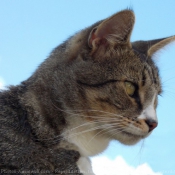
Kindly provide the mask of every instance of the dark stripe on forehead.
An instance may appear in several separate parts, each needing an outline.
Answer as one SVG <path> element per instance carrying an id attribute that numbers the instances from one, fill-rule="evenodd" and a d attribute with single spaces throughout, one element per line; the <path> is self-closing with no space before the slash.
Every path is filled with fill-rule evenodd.
<path id="1" fill-rule="evenodd" d="M 154 84 L 157 84 L 155 73 L 156 72 L 152 69 L 153 80 Z"/>
<path id="2" fill-rule="evenodd" d="M 154 80 L 154 84 L 156 84 L 156 86 L 159 82 L 158 75 L 158 71 L 157 67 L 153 67 L 155 68 L 152 68 L 152 72 Z"/>
<path id="3" fill-rule="evenodd" d="M 145 81 L 144 86 L 149 83 L 149 84 L 153 84 L 155 79 L 155 77 L 153 75 L 153 70 L 151 66 L 147 64 L 146 66 L 145 64 L 143 75 L 144 73 L 145 79 Z"/>
<path id="4" fill-rule="evenodd" d="M 146 70 L 145 67 L 142 73 L 142 80 L 141 85 L 144 86 L 145 86 L 147 79 Z"/>
<path id="5" fill-rule="evenodd" d="M 153 65 L 149 65 L 149 73 L 152 84 L 153 84 L 157 85 L 159 81 L 158 78 L 158 72 L 157 67 L 152 64 Z"/>

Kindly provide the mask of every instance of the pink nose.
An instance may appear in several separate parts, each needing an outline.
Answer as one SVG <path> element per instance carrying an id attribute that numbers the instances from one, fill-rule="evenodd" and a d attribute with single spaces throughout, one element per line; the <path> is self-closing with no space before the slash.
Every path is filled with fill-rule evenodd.
<path id="1" fill-rule="evenodd" d="M 146 122 L 149 128 L 149 132 L 150 132 L 158 126 L 158 122 L 152 119 L 148 119 L 144 122 Z"/>

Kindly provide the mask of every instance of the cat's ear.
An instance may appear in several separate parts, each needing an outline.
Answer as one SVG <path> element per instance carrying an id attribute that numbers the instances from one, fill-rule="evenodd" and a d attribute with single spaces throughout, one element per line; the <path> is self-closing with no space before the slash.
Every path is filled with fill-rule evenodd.
<path id="1" fill-rule="evenodd" d="M 103 47 L 107 47 L 110 45 L 118 45 L 116 44 L 123 45 L 127 45 L 131 47 L 130 41 L 130 37 L 134 24 L 135 18 L 134 13 L 130 10 L 125 10 L 115 14 L 109 18 L 105 20 L 92 30 L 89 36 L 88 43 L 89 47 L 93 49 L 94 50 L 101 46 Z"/>
<path id="2" fill-rule="evenodd" d="M 132 48 L 138 51 L 139 52 L 144 54 L 150 57 L 159 50 L 166 46 L 167 45 L 172 42 L 175 41 L 175 36 L 173 36 L 171 37 L 165 38 L 153 40 L 145 41 L 140 41 L 132 42 Z"/>

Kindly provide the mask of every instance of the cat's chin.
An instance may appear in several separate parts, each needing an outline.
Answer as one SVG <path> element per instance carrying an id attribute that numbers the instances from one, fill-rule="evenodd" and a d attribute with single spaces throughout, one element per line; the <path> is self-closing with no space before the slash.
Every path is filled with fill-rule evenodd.
<path id="1" fill-rule="evenodd" d="M 147 137 L 149 134 L 144 136 L 132 134 L 133 133 L 129 133 L 125 131 L 122 131 L 119 136 L 118 134 L 114 139 L 117 140 L 123 144 L 128 145 L 133 145 L 137 143 L 141 140 Z"/>

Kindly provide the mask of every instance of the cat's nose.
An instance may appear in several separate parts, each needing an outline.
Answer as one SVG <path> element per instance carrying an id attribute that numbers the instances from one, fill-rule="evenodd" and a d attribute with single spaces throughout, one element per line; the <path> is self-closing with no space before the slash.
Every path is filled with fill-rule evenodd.
<path id="1" fill-rule="evenodd" d="M 152 119 L 146 119 L 145 121 L 149 128 L 149 132 L 150 132 L 157 127 L 158 123 L 158 122 Z"/>

